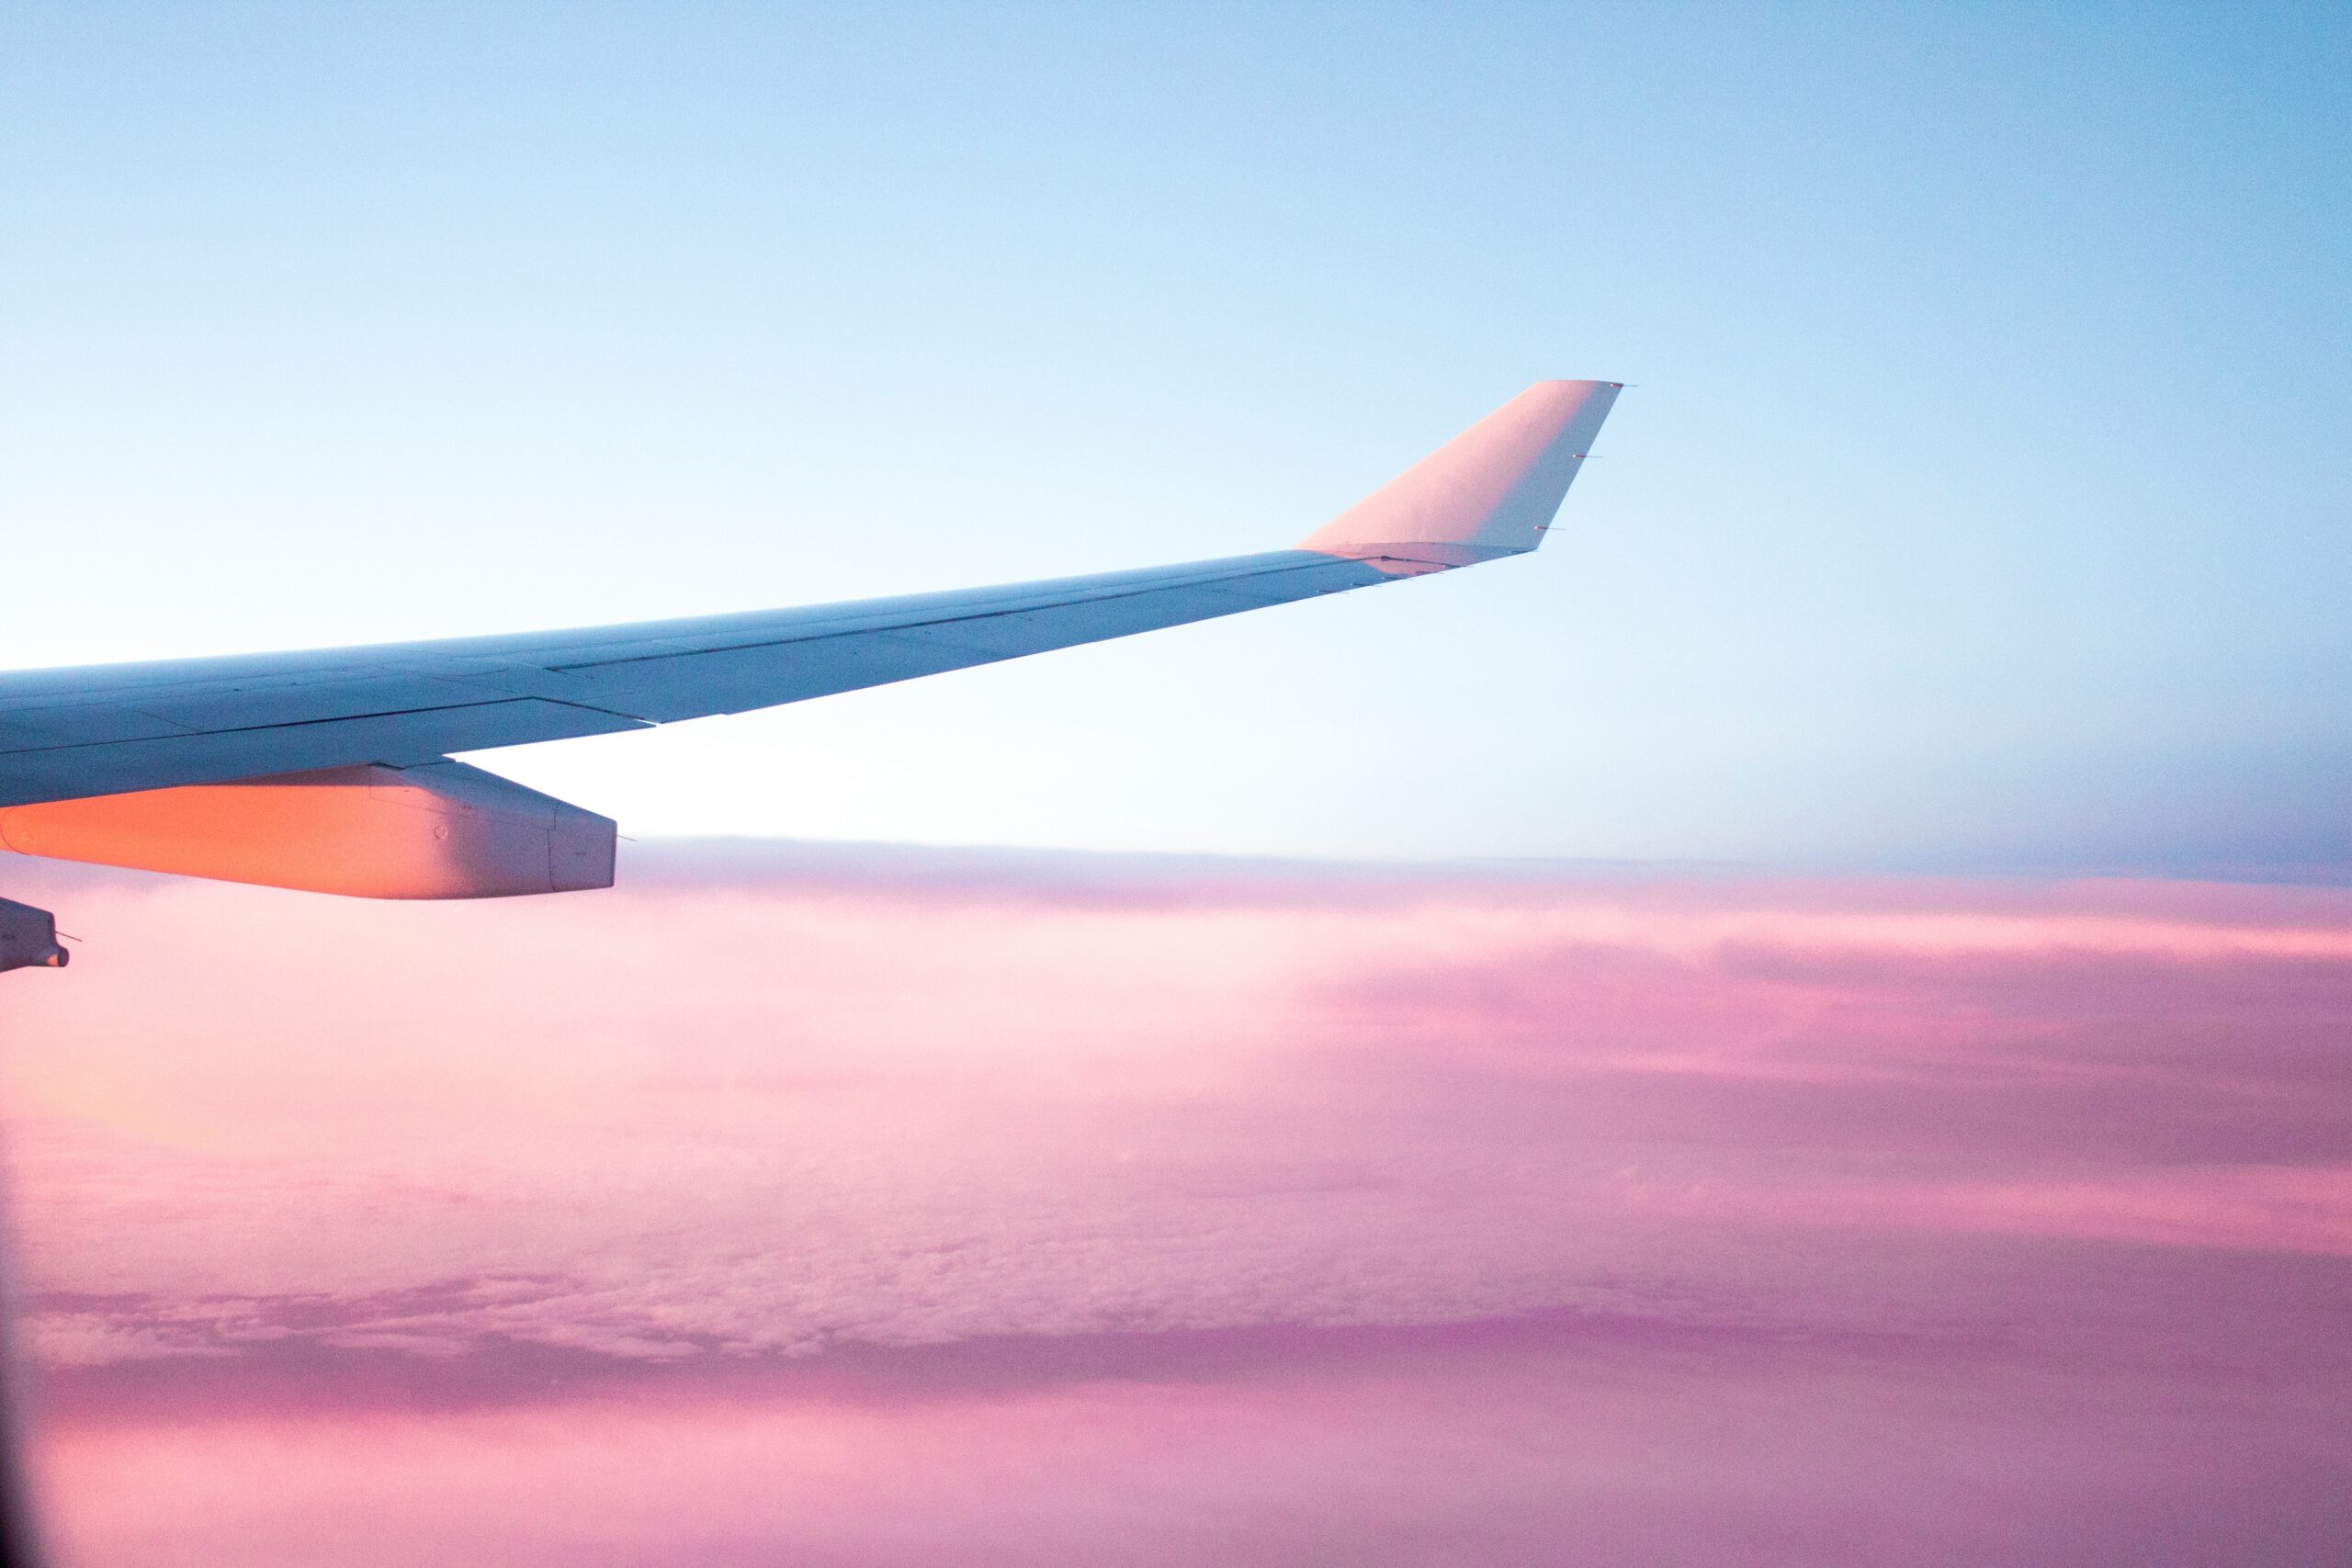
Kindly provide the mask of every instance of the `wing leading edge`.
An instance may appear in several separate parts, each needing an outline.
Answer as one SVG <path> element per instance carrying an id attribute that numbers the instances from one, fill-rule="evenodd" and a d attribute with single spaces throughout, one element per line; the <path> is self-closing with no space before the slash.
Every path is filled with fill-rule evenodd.
<path id="1" fill-rule="evenodd" d="M 431 766 L 458 752 L 644 728 L 685 718 L 751 710 L 1222 615 L 1523 553 L 1537 547 L 1620 389 L 1616 382 L 1539 382 L 1294 548 L 1185 565 L 972 591 L 616 626 L 323 650 L 0 674 L 0 843 L 9 839 L 7 808 L 346 768 Z"/>

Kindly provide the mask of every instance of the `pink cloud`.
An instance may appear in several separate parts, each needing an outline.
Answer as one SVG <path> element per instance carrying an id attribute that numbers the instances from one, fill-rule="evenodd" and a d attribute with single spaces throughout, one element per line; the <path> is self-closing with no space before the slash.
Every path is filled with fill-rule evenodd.
<path id="1" fill-rule="evenodd" d="M 80 1561 L 1215 1561 L 1854 1560 L 1916 1539 L 1973 1561 L 2188 1560 L 2216 1519 L 2279 1544 L 2345 1539 L 2352 1461 L 2352 894 L 2310 889 L 1774 879 L 1500 867 L 1417 872 L 802 846 L 684 846 L 642 852 L 615 895 L 420 909 L 61 871 L 43 892 L 87 942 L 74 969 L 9 987 L 9 1145 L 56 1531 Z M 316 1546 L 356 1509 L 394 1522 L 322 1558 Z M 2165 1511 L 2199 1474 L 2204 1512 Z"/>

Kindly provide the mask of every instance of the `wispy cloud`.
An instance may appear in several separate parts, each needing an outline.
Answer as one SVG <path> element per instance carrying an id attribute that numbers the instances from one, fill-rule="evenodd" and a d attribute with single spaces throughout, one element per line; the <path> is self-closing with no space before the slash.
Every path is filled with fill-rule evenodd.
<path id="1" fill-rule="evenodd" d="M 1412 870 L 796 846 L 650 849 L 620 894 L 422 910 L 96 876 L 63 886 L 90 951 L 73 972 L 11 989 L 12 1164 L 62 1517 L 94 1551 L 131 1539 L 89 1487 L 133 1453 L 230 1485 L 165 1434 L 368 1429 L 438 1465 L 473 1441 L 602 1464 L 600 1445 L 673 1441 L 731 1473 L 808 1462 L 805 1442 L 1032 1445 L 994 1521 L 892 1511 L 862 1538 L 846 1513 L 740 1528 L 739 1555 L 944 1562 L 947 1542 L 1031 1510 L 1098 1508 L 1045 1433 L 1047 1411 L 1192 1476 L 1191 1506 L 1238 1509 L 1223 1550 L 1179 1531 L 1159 1561 L 1284 1560 L 1284 1512 L 1197 1446 L 1220 1420 L 1292 1432 L 1344 1495 L 1352 1429 L 1374 1472 L 1415 1411 L 1442 1407 L 1454 1483 L 1408 1485 L 1330 1538 L 1389 1540 L 1371 1560 L 1435 1561 L 1488 1482 L 1487 1556 L 1536 1562 L 1565 1529 L 1600 1553 L 1739 1489 L 1772 1493 L 1752 1530 L 1858 1547 L 1877 1519 L 2064 1427 L 2120 1459 L 1986 1481 L 2012 1509 L 2048 1506 L 2044 1547 L 2148 1504 L 2221 1397 L 2228 1453 L 2290 1455 L 2275 1486 L 2244 1456 L 2242 1506 L 2351 1524 L 2295 1488 L 2345 1476 L 2352 1375 L 2352 893 L 2181 885 L 1828 881 L 1520 864 Z M 1733 1432 L 1668 1427 L 1689 1404 L 1761 1411 L 1771 1388 L 1829 1472 L 1801 1481 Z M 569 1492 L 517 1459 L 513 1509 L 471 1519 L 504 1552 Z M 1857 1420 L 1915 1446 L 1911 1469 L 1870 1482 Z M 1654 1464 L 1647 1506 L 1628 1501 L 1607 1438 Z M 630 1540 L 678 1540 L 635 1504 L 606 1521 Z M 338 1459 L 315 1459 L 316 1506 L 350 1500 Z M 210 1562 L 157 1517 L 141 1540 Z M 1110 1465 L 1091 1485 L 1149 1487 Z"/>

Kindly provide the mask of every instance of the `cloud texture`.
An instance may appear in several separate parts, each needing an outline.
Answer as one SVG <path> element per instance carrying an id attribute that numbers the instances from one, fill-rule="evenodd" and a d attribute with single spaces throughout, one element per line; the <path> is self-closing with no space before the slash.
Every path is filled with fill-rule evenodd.
<path id="1" fill-rule="evenodd" d="M 1503 866 L 1414 871 L 723 843 L 644 850 L 617 893 L 497 906 L 385 907 L 57 869 L 38 874 L 86 945 L 74 970 L 7 987 L 9 1146 L 52 1533 L 76 1562 L 1150 1562 L 2341 1561 L 2352 1514 L 2352 893 L 2185 885 L 1830 881 Z"/>

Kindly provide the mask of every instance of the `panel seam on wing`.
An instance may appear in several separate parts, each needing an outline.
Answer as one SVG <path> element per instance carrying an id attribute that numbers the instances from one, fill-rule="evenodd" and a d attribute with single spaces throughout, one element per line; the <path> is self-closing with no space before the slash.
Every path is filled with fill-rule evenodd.
<path id="1" fill-rule="evenodd" d="M 752 651 L 867 636 L 915 633 L 936 628 L 986 622 L 1083 605 L 1114 604 L 1171 592 L 1213 590 L 1221 581 L 1320 570 L 1325 564 L 1346 564 L 1356 558 L 1317 552 L 1321 560 L 1276 566 L 1173 583 L 1160 583 L 1114 593 L 1103 593 L 964 615 L 876 626 L 865 626 L 688 649 L 537 666 L 555 673 L 694 658 L 708 654 Z M 1237 610 L 1267 606 L 1238 604 Z"/>

